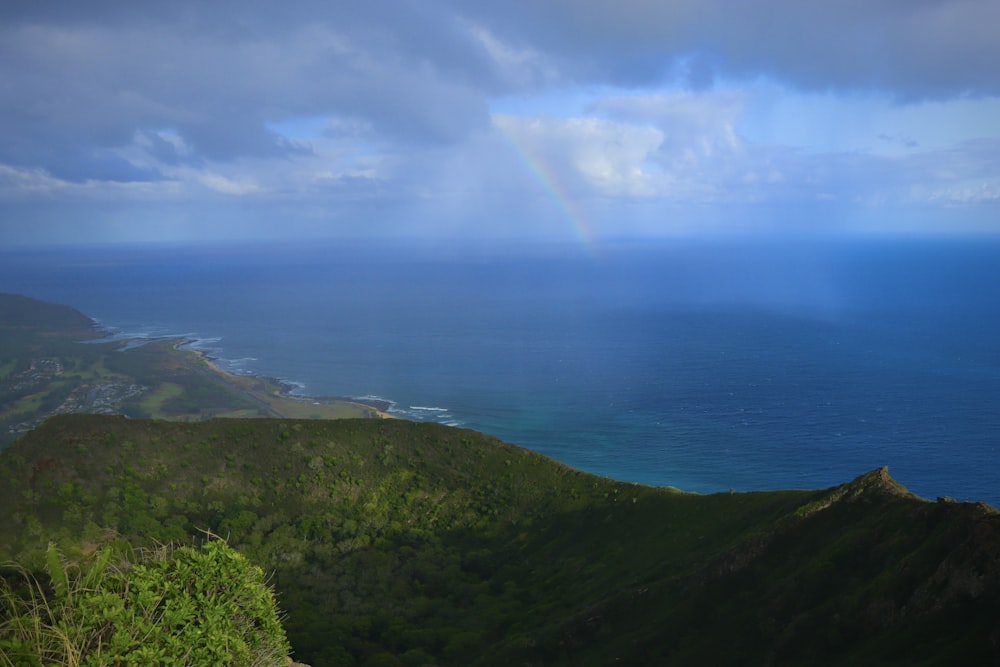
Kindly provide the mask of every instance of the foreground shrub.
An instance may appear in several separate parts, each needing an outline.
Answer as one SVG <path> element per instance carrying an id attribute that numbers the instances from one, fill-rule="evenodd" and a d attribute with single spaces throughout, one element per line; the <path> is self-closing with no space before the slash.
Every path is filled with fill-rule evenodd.
<path id="1" fill-rule="evenodd" d="M 103 665 L 231 665 L 258 666 L 285 664 L 289 648 L 271 589 L 267 586 L 263 572 L 222 541 L 212 540 L 197 548 L 160 549 L 138 558 L 117 554 L 109 546 L 97 552 L 83 565 L 68 565 L 52 544 L 45 555 L 50 584 L 45 586 L 23 569 L 0 589 L 0 667 L 58 665 L 85 667 Z"/>

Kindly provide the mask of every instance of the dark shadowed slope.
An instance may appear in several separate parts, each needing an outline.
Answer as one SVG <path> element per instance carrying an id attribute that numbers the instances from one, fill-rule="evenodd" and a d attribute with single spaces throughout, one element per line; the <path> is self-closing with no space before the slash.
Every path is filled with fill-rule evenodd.
<path id="1" fill-rule="evenodd" d="M 829 490 L 700 495 L 640 486 L 584 474 L 528 451 L 471 431 L 402 421 L 217 420 L 194 424 L 71 415 L 53 418 L 0 454 L 0 551 L 32 564 L 49 539 L 56 539 L 71 557 L 119 534 L 134 542 L 199 540 L 210 529 L 273 574 L 296 657 L 312 664 L 598 665 L 617 664 L 996 664 L 1000 635 L 1000 517 L 988 505 L 925 501 L 906 492 L 881 469 Z"/>
<path id="2" fill-rule="evenodd" d="M 15 328 L 43 333 L 57 332 L 72 335 L 94 335 L 98 334 L 96 322 L 71 307 L 41 301 L 20 295 L 0 293 L 0 328 L 6 335 L 6 330 Z"/>

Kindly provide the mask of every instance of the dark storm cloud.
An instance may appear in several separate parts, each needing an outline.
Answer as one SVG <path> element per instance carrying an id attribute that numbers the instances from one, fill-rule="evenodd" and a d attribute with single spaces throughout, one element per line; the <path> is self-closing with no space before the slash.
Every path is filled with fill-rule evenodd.
<path id="1" fill-rule="evenodd" d="M 64 153 L 60 155 L 56 168 L 50 170 L 54 177 L 70 182 L 79 183 L 90 181 L 111 181 L 121 183 L 132 183 L 164 180 L 163 175 L 157 170 L 137 166 L 119 156 L 111 154 L 97 153 L 67 157 Z"/>
<path id="2" fill-rule="evenodd" d="M 308 147 L 297 144 L 267 129 L 263 121 L 233 115 L 227 122 L 178 123 L 177 130 L 196 155 L 217 160 L 226 160 L 241 156 L 261 157 L 266 158 L 311 153 Z"/>
<path id="3" fill-rule="evenodd" d="M 178 0 L 169 3 L 9 0 L 0 4 L 0 167 L 20 170 L 18 178 L 41 178 L 39 172 L 72 182 L 95 180 L 123 182 L 192 178 L 230 192 L 257 192 L 257 176 L 289 167 L 287 180 L 348 183 L 388 171 L 421 192 L 434 190 L 419 181 L 428 169 L 427 156 L 456 154 L 471 165 L 497 158 L 475 141 L 495 128 L 488 103 L 495 97 L 578 90 L 587 84 L 639 91 L 654 99 L 663 84 L 695 91 L 765 81 L 796 91 L 871 92 L 900 102 L 1000 95 L 999 1 L 993 0 L 762 0 L 758 2 L 710 0 L 398 0 L 370 2 L 315 0 L 283 2 Z M 739 105 L 717 96 L 704 96 L 709 106 L 695 117 L 655 116 L 664 136 L 660 150 L 649 154 L 662 170 L 705 144 L 715 152 L 701 156 L 706 180 L 743 169 L 735 129 Z M 577 157 L 562 177 L 572 180 L 577 171 L 600 179 L 605 189 L 625 178 L 639 182 L 627 168 L 638 149 L 617 154 L 596 139 L 634 130 L 573 121 L 533 138 L 539 145 L 564 139 L 581 150 L 562 150 L 560 155 Z M 297 122 L 318 119 L 340 132 L 297 139 L 281 134 Z M 754 168 L 753 184 L 779 177 L 778 169 Z M 603 112 L 628 124 L 631 117 L 605 104 Z M 341 155 L 352 151 L 369 161 L 359 165 Z M 448 176 L 448 188 L 470 168 Z M 224 167 L 252 162 L 245 172 Z M 375 145 L 383 161 L 370 158 Z"/>
<path id="4" fill-rule="evenodd" d="M 503 86 L 486 53 L 456 16 L 443 14 L 430 3 L 330 3 L 275 5 L 268 3 L 13 3 L 0 7 L 0 137 L 0 162 L 58 170 L 65 167 L 46 147 L 75 147 L 63 157 L 86 162 L 88 151 L 128 145 L 140 134 L 163 129 L 174 131 L 198 154 L 211 160 L 292 155 L 304 149 L 267 129 L 267 124 L 301 116 L 336 115 L 359 117 L 389 139 L 423 142 L 455 141 L 474 128 L 487 126 L 487 109 L 483 92 Z"/>
<path id="5" fill-rule="evenodd" d="M 1000 4 L 992 0 L 767 0 L 752 2 L 713 0 L 680 0 L 674 1 L 622 0 L 613 3 L 594 0 L 552 0 L 548 2 L 482 2 L 475 3 L 477 15 L 508 39 L 548 46 L 548 50 L 562 57 L 561 66 L 596 80 L 631 76 L 651 84 L 679 74 L 702 86 L 713 73 L 732 78 L 763 76 L 808 90 L 878 91 L 902 100 L 1000 93 L 1000 41 L 996 37 L 996 26 L 1000 25 Z"/>

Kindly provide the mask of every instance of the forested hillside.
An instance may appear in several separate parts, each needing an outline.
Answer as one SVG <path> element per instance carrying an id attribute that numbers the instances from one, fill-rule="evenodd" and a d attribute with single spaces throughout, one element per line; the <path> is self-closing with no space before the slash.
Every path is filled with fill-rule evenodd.
<path id="1" fill-rule="evenodd" d="M 310 421 L 231 419 L 189 424 L 70 414 L 52 419 L 0 453 L 0 552 L 36 566 L 48 541 L 54 539 L 72 560 L 119 534 L 135 544 L 199 542 L 211 530 L 272 575 L 295 657 L 312 665 L 369 664 L 690 664 L 987 664 L 997 659 L 1000 633 L 1000 517 L 986 505 L 926 501 L 912 496 L 879 469 L 834 489 L 702 495 L 623 483 L 575 471 L 546 458 L 472 431 L 393 420 Z"/>

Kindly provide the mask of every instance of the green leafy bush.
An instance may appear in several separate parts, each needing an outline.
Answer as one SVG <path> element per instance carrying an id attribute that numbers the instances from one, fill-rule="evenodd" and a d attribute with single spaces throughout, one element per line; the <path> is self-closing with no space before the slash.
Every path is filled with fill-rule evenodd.
<path id="1" fill-rule="evenodd" d="M 289 648 L 272 593 L 265 581 L 263 571 L 220 540 L 207 541 L 201 548 L 158 549 L 138 559 L 106 546 L 80 566 L 68 564 L 51 544 L 45 558 L 50 582 L 46 587 L 24 570 L 14 583 L 4 582 L 0 598 L 0 664 L 5 667 L 38 666 L 55 664 L 84 667 L 103 665 L 230 665 L 259 666 L 285 664 Z"/>

